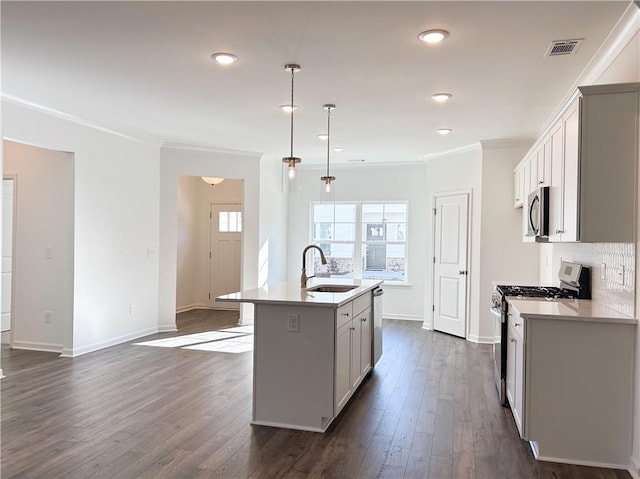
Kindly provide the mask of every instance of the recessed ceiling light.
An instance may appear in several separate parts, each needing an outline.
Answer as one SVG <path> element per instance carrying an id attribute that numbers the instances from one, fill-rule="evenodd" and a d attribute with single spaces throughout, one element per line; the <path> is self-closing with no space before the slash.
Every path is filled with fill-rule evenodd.
<path id="1" fill-rule="evenodd" d="M 423 32 L 418 35 L 418 38 L 422 41 L 428 43 L 438 43 L 444 40 L 449 36 L 449 32 L 445 30 L 439 29 L 432 29 Z"/>
<path id="2" fill-rule="evenodd" d="M 339 153 L 344 151 L 344 148 L 342 147 L 335 147 L 334 146 L 333 151 Z"/>
<path id="3" fill-rule="evenodd" d="M 224 65 L 228 65 L 233 63 L 237 61 L 238 57 L 236 55 L 229 53 L 225 53 L 219 52 L 221 53 L 215 53 L 211 55 L 211 58 L 220 64 Z"/>
<path id="4" fill-rule="evenodd" d="M 292 106 L 289 104 L 285 104 L 287 105 L 280 105 L 280 107 L 278 107 L 286 113 L 290 113 L 298 109 L 298 107 L 297 105 L 293 105 L 293 109 Z"/>
<path id="5" fill-rule="evenodd" d="M 435 101 L 439 103 L 443 103 L 450 99 L 453 95 L 449 93 L 437 93 L 430 96 Z"/>
<path id="6" fill-rule="evenodd" d="M 439 135 L 445 136 L 451 133 L 452 131 L 452 129 L 448 128 L 441 128 L 437 130 L 436 130 Z"/>
<path id="7" fill-rule="evenodd" d="M 326 134 L 322 133 L 324 134 L 319 134 L 317 135 L 318 139 L 325 141 L 328 140 L 329 137 L 328 134 Z"/>

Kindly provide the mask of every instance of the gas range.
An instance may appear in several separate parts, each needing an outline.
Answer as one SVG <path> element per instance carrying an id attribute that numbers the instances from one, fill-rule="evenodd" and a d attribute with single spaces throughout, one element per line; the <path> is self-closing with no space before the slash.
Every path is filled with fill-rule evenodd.
<path id="1" fill-rule="evenodd" d="M 571 290 L 559 287 L 535 286 L 500 285 L 496 285 L 496 292 L 505 296 L 511 296 L 527 298 L 572 299 L 576 298 L 578 296 L 576 292 Z"/>
<path id="2" fill-rule="evenodd" d="M 508 298 L 543 298 L 551 300 L 560 299 L 590 299 L 590 271 L 588 267 L 575 263 L 561 261 L 560 269 L 558 273 L 560 287 L 540 286 L 505 285 L 496 285 L 491 300 L 491 306 L 490 310 L 494 319 L 494 341 L 493 348 L 495 368 L 495 379 L 501 404 L 508 405 L 506 394 L 507 346 L 507 333 L 508 325 L 507 321 L 509 305 Z"/>

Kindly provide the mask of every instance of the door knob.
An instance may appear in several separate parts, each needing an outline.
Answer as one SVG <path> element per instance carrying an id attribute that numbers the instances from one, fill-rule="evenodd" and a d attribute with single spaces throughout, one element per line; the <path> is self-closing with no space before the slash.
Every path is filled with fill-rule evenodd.
<path id="1" fill-rule="evenodd" d="M 460 270 L 459 273 L 459 275 L 466 275 L 469 273 L 465 270 Z"/>

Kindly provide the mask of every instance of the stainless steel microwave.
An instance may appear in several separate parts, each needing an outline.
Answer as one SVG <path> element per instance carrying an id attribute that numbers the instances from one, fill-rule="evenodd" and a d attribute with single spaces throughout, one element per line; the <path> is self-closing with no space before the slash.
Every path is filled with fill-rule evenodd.
<path id="1" fill-rule="evenodd" d="M 549 235 L 549 187 L 540 187 L 528 195 L 527 208 L 525 212 L 527 216 L 527 237 L 534 237 L 536 242 L 544 242 L 548 241 Z"/>

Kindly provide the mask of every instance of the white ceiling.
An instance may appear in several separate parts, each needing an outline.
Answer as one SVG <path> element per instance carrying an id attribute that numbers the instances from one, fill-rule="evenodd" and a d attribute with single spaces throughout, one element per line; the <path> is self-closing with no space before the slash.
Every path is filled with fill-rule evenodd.
<path id="1" fill-rule="evenodd" d="M 265 153 L 267 157 L 289 156 L 289 118 L 277 106 L 289 102 L 290 74 L 283 69 L 284 63 L 298 62 L 302 67 L 295 80 L 295 103 L 301 107 L 295 115 L 294 156 L 301 156 L 306 164 L 321 163 L 326 160 L 326 145 L 315 136 L 327 129 L 324 102 L 338 105 L 332 114 L 331 143 L 346 148 L 343 153 L 332 153 L 332 163 L 363 158 L 369 162 L 422 161 L 425 155 L 463 147 L 485 140 L 533 138 L 569 91 L 625 10 L 628 1 L 436 2 L 305 2 L 1 2 L 2 93 L 118 130 L 171 142 Z M 585 38 L 575 56 L 544 57 L 551 40 Z M 450 30 L 450 37 L 437 47 L 417 41 L 417 35 L 430 27 Z M 222 68 L 210 60 L 211 52 L 231 51 L 240 57 L 236 64 Z M 433 103 L 430 94 L 443 91 L 453 93 L 453 98 L 445 105 Z M 453 134 L 443 138 L 434 132 L 439 127 L 453 128 Z"/>

